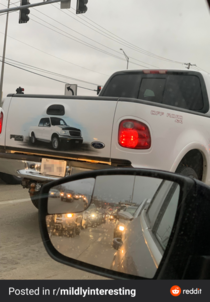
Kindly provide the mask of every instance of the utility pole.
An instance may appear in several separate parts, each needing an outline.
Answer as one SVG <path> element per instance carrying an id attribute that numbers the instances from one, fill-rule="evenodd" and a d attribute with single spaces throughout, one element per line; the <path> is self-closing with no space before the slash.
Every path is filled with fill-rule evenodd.
<path id="1" fill-rule="evenodd" d="M 5 58 L 6 46 L 7 34 L 8 24 L 9 12 L 7 12 L 6 22 L 5 31 L 4 42 L 3 51 L 2 62 L 1 71 L 0 88 L 0 105 L 2 101 L 3 89 L 3 85 L 4 69 Z M 8 10 L 10 5 L 10 0 L 8 0 Z"/>
<path id="2" fill-rule="evenodd" d="M 195 64 L 188 63 L 184 63 L 184 65 L 188 66 L 185 68 L 190 69 L 191 66 L 196 66 L 197 68 L 197 65 Z"/>
<path id="3" fill-rule="evenodd" d="M 127 70 L 128 68 L 129 62 L 129 58 L 126 54 L 122 48 L 119 50 L 123 50 L 122 51 L 126 58 L 127 62 Z"/>

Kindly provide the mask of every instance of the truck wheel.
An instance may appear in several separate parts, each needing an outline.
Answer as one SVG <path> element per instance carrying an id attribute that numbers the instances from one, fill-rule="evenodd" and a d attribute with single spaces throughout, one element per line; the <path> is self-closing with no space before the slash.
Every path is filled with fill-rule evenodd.
<path id="1" fill-rule="evenodd" d="M 39 193 L 40 192 L 36 193 L 32 196 L 30 196 L 32 203 L 38 210 L 39 206 L 38 207 L 39 200 Z"/>
<path id="2" fill-rule="evenodd" d="M 198 175 L 197 174 L 193 168 L 184 166 L 185 165 L 181 165 L 177 168 L 176 173 L 180 174 L 184 176 L 192 177 L 193 178 L 198 179 Z"/>
<path id="3" fill-rule="evenodd" d="M 52 147 L 54 150 L 58 150 L 60 147 L 60 143 L 59 139 L 57 135 L 54 135 L 52 138 L 51 143 Z"/>
<path id="4" fill-rule="evenodd" d="M 31 142 L 33 145 L 36 144 L 36 138 L 34 133 L 32 133 L 31 136 Z"/>
<path id="5" fill-rule="evenodd" d="M 15 185 L 17 184 L 21 184 L 21 178 L 20 178 L 16 176 L 4 173 L 0 173 L 0 178 L 7 184 L 15 184 Z"/>

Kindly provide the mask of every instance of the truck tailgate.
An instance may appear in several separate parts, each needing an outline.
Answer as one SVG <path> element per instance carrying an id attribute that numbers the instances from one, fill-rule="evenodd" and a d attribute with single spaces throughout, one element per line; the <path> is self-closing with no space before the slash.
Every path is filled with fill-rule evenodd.
<path id="1" fill-rule="evenodd" d="M 6 133 L 6 145 L 7 149 L 14 150 L 18 152 L 28 152 L 41 155 L 44 154 L 72 158 L 80 157 L 102 158 L 106 161 L 110 160 L 112 130 L 115 110 L 117 102 L 117 98 L 100 98 L 96 97 L 90 98 L 75 97 L 71 98 L 63 97 L 57 98 L 48 96 L 46 97 L 32 97 L 25 95 L 24 96 L 12 97 L 9 109 Z M 52 143 L 49 139 L 54 131 L 57 135 L 61 134 L 63 129 L 67 129 L 67 137 L 69 129 L 72 134 L 80 132 L 82 139 L 82 143 L 77 146 L 75 138 L 71 136 L 71 139 L 57 150 L 53 150 Z M 45 118 L 50 118 L 50 122 L 54 118 L 63 119 L 61 126 L 51 125 L 51 127 L 39 127 L 40 121 Z M 32 144 L 31 137 L 31 132 L 33 128 L 35 129 L 40 128 L 36 136 L 40 135 L 40 139 L 36 140 L 36 144 Z M 60 136 L 66 140 L 65 135 Z"/>

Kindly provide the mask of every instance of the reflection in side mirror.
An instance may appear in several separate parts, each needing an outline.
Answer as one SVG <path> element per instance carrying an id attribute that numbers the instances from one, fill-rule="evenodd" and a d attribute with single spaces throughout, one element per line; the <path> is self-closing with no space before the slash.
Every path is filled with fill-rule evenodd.
<path id="1" fill-rule="evenodd" d="M 107 269 L 136 276 L 151 278 L 154 276 L 162 258 L 167 245 L 173 227 L 178 205 L 180 193 L 180 187 L 177 183 L 156 178 L 140 176 L 126 175 L 111 175 L 107 176 L 97 176 L 96 179 L 91 178 L 68 182 L 50 189 L 48 200 L 48 211 L 49 215 L 46 216 L 46 224 L 50 239 L 55 249 L 65 256 Z"/>
<path id="2" fill-rule="evenodd" d="M 95 182 L 95 179 L 91 178 L 75 181 L 56 186 L 50 189 L 48 196 L 48 214 L 62 214 L 80 212 L 84 211 L 88 207 L 90 203 L 93 190 Z"/>
<path id="3" fill-rule="evenodd" d="M 114 238 L 113 241 L 113 248 L 117 250 L 121 247 L 123 243 L 121 238 Z"/>

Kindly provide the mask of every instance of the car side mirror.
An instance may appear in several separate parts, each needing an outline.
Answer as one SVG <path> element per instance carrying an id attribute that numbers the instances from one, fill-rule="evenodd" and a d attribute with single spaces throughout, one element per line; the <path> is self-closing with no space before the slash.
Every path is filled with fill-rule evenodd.
<path id="1" fill-rule="evenodd" d="M 201 182 L 191 178 L 172 173 L 160 171 L 143 169 L 108 169 L 86 172 L 77 174 L 54 181 L 43 186 L 39 203 L 39 221 L 42 240 L 47 251 L 54 260 L 73 267 L 111 278 L 122 279 L 140 279 L 144 278 L 155 279 L 196 279 L 210 277 L 209 270 L 202 269 L 209 260 L 210 254 L 209 230 L 210 226 L 210 205 L 209 200 L 210 188 Z M 129 220 L 117 221 L 107 218 L 105 213 L 97 214 L 97 208 L 102 208 L 109 204 L 113 208 L 126 203 L 126 210 L 133 218 Z M 64 188 L 85 196 L 88 202 L 84 203 L 81 199 L 75 199 L 69 203 L 62 203 L 59 195 L 53 198 L 49 194 L 50 189 L 59 190 L 60 185 Z M 195 264 L 198 258 L 201 264 L 201 273 Z M 90 210 L 91 205 L 95 205 Z"/>

